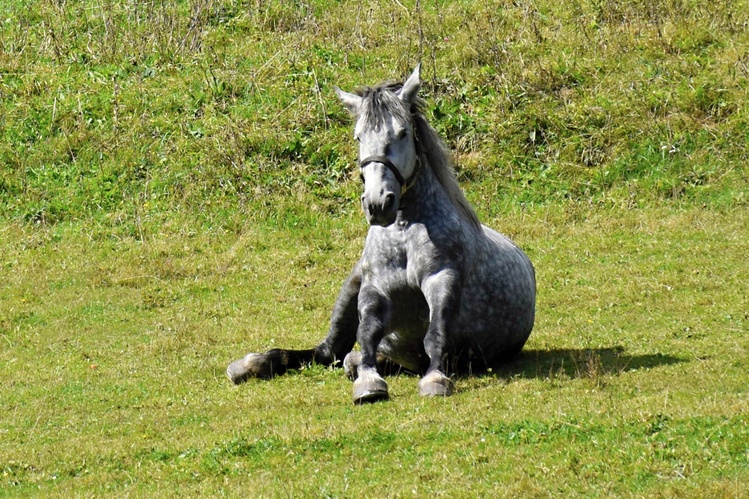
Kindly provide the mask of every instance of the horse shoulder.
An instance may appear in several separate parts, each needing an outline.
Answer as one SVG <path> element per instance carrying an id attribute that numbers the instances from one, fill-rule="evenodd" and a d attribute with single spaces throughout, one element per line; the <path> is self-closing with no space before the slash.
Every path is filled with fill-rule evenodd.
<path id="1" fill-rule="evenodd" d="M 414 224 L 409 228 L 408 247 L 408 270 L 409 282 L 412 286 L 420 287 L 426 278 L 449 269 L 460 274 L 464 273 L 466 259 L 470 258 L 472 248 L 467 248 L 466 237 L 457 223 L 452 227 L 446 227 L 444 223 L 431 224 Z"/>

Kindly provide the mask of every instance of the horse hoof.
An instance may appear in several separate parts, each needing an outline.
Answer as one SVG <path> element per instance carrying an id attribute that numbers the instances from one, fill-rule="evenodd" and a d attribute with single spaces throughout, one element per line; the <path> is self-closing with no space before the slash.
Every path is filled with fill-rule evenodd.
<path id="1" fill-rule="evenodd" d="M 228 378 L 235 384 L 240 384 L 252 377 L 263 378 L 268 378 L 272 377 L 272 373 L 269 368 L 264 355 L 255 353 L 250 353 L 244 357 L 230 364 L 227 368 L 226 373 Z"/>
<path id="2" fill-rule="evenodd" d="M 389 399 L 388 387 L 386 382 L 374 369 L 368 369 L 360 373 L 353 386 L 353 403 L 359 405 L 366 403 L 370 403 Z"/>
<path id="3" fill-rule="evenodd" d="M 371 391 L 365 391 L 361 393 L 354 393 L 353 399 L 354 405 L 360 405 L 382 401 L 386 401 L 389 400 L 389 394 L 387 390 L 375 390 Z"/>
<path id="4" fill-rule="evenodd" d="M 362 356 L 361 352 L 351 352 L 344 357 L 343 366 L 345 375 L 352 381 L 357 379 L 358 375 L 358 369 L 361 362 Z"/>
<path id="5" fill-rule="evenodd" d="M 423 377 L 419 382 L 419 391 L 421 396 L 451 396 L 454 390 L 454 384 L 452 380 L 439 371 L 433 371 Z"/>

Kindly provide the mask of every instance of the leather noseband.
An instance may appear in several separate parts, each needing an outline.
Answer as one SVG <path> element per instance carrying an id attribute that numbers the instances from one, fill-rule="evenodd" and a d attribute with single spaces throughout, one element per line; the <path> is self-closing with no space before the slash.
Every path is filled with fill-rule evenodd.
<path id="1" fill-rule="evenodd" d="M 400 185 L 403 190 L 406 186 L 406 180 L 398 169 L 387 157 L 383 156 L 370 156 L 360 161 L 360 169 L 365 168 L 368 164 L 373 163 L 380 163 L 384 165 L 393 173 Z"/>

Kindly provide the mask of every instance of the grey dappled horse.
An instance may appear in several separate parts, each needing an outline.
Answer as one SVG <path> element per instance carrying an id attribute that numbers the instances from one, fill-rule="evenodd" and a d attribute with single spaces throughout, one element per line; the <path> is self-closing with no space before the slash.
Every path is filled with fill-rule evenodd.
<path id="1" fill-rule="evenodd" d="M 532 331 L 535 311 L 535 274 L 529 258 L 506 237 L 481 224 L 456 182 L 447 150 L 422 113 L 418 93 L 420 82 L 418 66 L 404 84 L 386 84 L 364 89 L 357 95 L 336 89 L 338 96 L 356 120 L 354 137 L 359 143 L 360 168 L 365 190 L 360 200 L 370 227 L 361 256 L 343 286 L 333 310 L 329 332 L 317 347 L 306 350 L 273 349 L 263 354 L 251 353 L 228 366 L 227 375 L 237 384 L 251 377 L 269 378 L 312 361 L 329 366 L 342 358 L 345 372 L 354 380 L 353 397 L 355 404 L 389 398 L 387 384 L 377 370 L 393 364 L 424 375 L 418 383 L 421 395 L 446 396 L 454 391 L 450 373 L 483 370 L 520 351 Z M 361 351 L 351 352 L 357 340 Z"/>

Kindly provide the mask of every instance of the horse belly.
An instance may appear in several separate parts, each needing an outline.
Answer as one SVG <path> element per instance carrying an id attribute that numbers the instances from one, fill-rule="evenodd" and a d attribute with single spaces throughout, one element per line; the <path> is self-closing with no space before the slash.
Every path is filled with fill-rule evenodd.
<path id="1" fill-rule="evenodd" d="M 501 358 L 513 355 L 520 350 L 528 338 L 533 327 L 535 312 L 535 280 L 533 268 L 527 257 L 507 239 L 491 231 L 501 239 L 498 244 L 494 237 L 487 249 L 479 254 L 480 259 L 466 280 L 455 330 L 456 336 L 454 344 L 457 348 L 472 349 L 474 355 L 483 359 L 489 367 Z"/>

